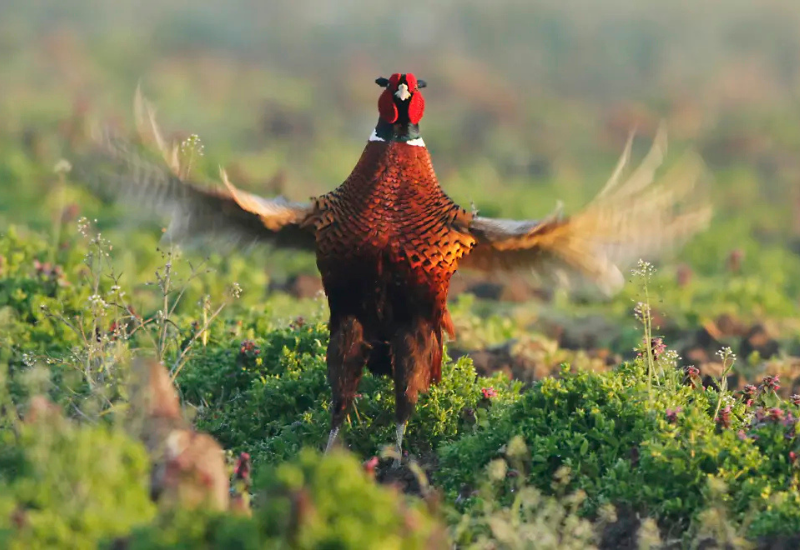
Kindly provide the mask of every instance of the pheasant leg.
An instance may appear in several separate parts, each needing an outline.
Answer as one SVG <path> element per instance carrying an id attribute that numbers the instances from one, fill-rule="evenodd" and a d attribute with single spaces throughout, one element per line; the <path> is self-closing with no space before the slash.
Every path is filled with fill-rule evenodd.
<path id="1" fill-rule="evenodd" d="M 337 442 L 340 429 L 339 427 L 334 427 L 336 428 L 331 429 L 325 451 L 327 455 Z"/>
<path id="2" fill-rule="evenodd" d="M 331 331 L 331 336 L 327 352 L 328 380 L 332 391 L 331 418 L 331 428 L 325 452 L 329 452 L 337 442 L 341 427 L 354 400 L 355 396 L 369 352 L 369 347 L 363 342 L 363 329 L 361 323 L 354 317 L 347 317 L 341 320 L 332 318 L 330 323 Z"/>
<path id="3" fill-rule="evenodd" d="M 406 423 L 405 422 L 401 423 L 398 423 L 396 427 L 396 453 L 397 455 L 393 463 L 393 467 L 398 469 L 401 465 L 402 459 L 402 444 L 405 431 L 406 427 Z"/>

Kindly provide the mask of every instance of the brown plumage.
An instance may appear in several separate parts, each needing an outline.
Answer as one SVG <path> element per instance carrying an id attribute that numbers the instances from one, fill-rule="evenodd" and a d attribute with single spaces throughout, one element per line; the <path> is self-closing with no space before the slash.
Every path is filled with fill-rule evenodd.
<path id="1" fill-rule="evenodd" d="M 420 395 L 441 378 L 443 335 L 455 336 L 446 303 L 451 275 L 461 267 L 489 272 L 526 269 L 536 276 L 572 285 L 587 281 L 610 295 L 625 283 L 621 270 L 640 258 L 651 258 L 687 240 L 707 225 L 712 211 L 696 186 L 704 172 L 701 160 L 688 154 L 660 183 L 653 180 L 666 148 L 664 132 L 660 131 L 648 156 L 627 179 L 621 179 L 630 153 L 630 139 L 613 175 L 596 199 L 577 215 L 565 218 L 558 212 L 540 221 L 501 220 L 481 217 L 456 205 L 441 189 L 417 126 L 425 107 L 419 90 L 425 84 L 407 73 L 375 81 L 384 88 L 379 101 L 379 121 L 351 175 L 338 188 L 307 203 L 292 203 L 282 198 L 265 199 L 235 188 L 222 172 L 225 189 L 207 189 L 186 180 L 177 145 L 167 145 L 158 130 L 149 105 L 137 94 L 136 106 L 140 137 L 160 149 L 167 169 L 145 162 L 126 142 L 105 135 L 94 154 L 76 165 L 100 191 L 137 199 L 137 204 L 154 206 L 172 217 L 167 236 L 174 239 L 231 233 L 249 242 L 261 241 L 284 247 L 313 249 L 330 307 L 330 340 L 327 357 L 332 399 L 331 447 L 354 398 L 363 370 L 393 377 L 395 384 L 398 452 L 406 423 Z"/>

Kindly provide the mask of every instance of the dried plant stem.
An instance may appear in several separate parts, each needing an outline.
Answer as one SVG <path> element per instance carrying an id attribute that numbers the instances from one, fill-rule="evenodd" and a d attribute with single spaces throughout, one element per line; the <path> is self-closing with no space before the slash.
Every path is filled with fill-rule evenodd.
<path id="1" fill-rule="evenodd" d="M 723 398 L 728 389 L 727 378 L 735 363 L 735 355 L 730 348 L 725 348 L 716 353 L 722 360 L 723 364 L 723 368 L 718 381 L 718 387 L 719 389 L 717 402 L 714 414 L 712 418 L 717 419 L 720 411 Z"/>
<path id="2" fill-rule="evenodd" d="M 196 331 L 173 364 L 171 371 L 171 378 L 174 383 L 178 375 L 186 363 L 189 351 L 192 349 L 193 345 L 201 335 L 205 334 L 211 324 L 228 304 L 223 302 L 210 316 L 208 316 L 202 327 Z"/>

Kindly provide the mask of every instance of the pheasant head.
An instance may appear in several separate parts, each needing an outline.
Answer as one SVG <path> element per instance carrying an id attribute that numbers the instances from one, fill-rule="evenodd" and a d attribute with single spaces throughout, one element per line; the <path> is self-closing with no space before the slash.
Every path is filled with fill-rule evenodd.
<path id="1" fill-rule="evenodd" d="M 411 73 L 395 73 L 389 78 L 378 78 L 375 82 L 384 89 L 378 100 L 379 119 L 374 132 L 370 139 L 374 141 L 397 141 L 412 142 L 420 138 L 419 129 L 419 123 L 424 113 L 425 102 L 420 90 L 426 86 L 425 81 L 418 79 Z"/>

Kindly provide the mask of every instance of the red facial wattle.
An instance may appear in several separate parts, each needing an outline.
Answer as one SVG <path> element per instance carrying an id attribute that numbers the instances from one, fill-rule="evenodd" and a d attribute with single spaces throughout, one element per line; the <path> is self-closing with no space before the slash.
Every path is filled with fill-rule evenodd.
<path id="1" fill-rule="evenodd" d="M 423 116 L 425 103 L 422 95 L 419 91 L 415 91 L 410 100 L 408 111 L 409 121 L 413 124 L 418 124 L 422 117 Z"/>
<path id="2" fill-rule="evenodd" d="M 394 101 L 395 93 L 398 89 L 403 74 L 395 73 L 389 78 L 389 82 L 379 99 L 378 104 L 380 117 L 385 121 L 389 123 L 393 123 L 397 121 L 399 115 L 397 107 Z M 415 76 L 408 72 L 405 76 L 406 84 L 409 90 L 412 94 L 408 107 L 408 116 L 410 124 L 418 124 L 424 113 L 424 99 L 418 89 L 418 82 Z"/>
<path id="3" fill-rule="evenodd" d="M 394 102 L 393 93 L 387 85 L 387 87 L 380 96 L 378 104 L 380 117 L 385 121 L 389 123 L 394 123 L 398 117 L 398 110 Z"/>
<path id="4" fill-rule="evenodd" d="M 424 99 L 418 88 L 418 82 L 415 76 L 411 73 L 406 73 L 406 80 L 408 87 L 412 94 L 408 109 L 409 121 L 413 124 L 418 124 L 422 117 L 424 112 Z"/>

